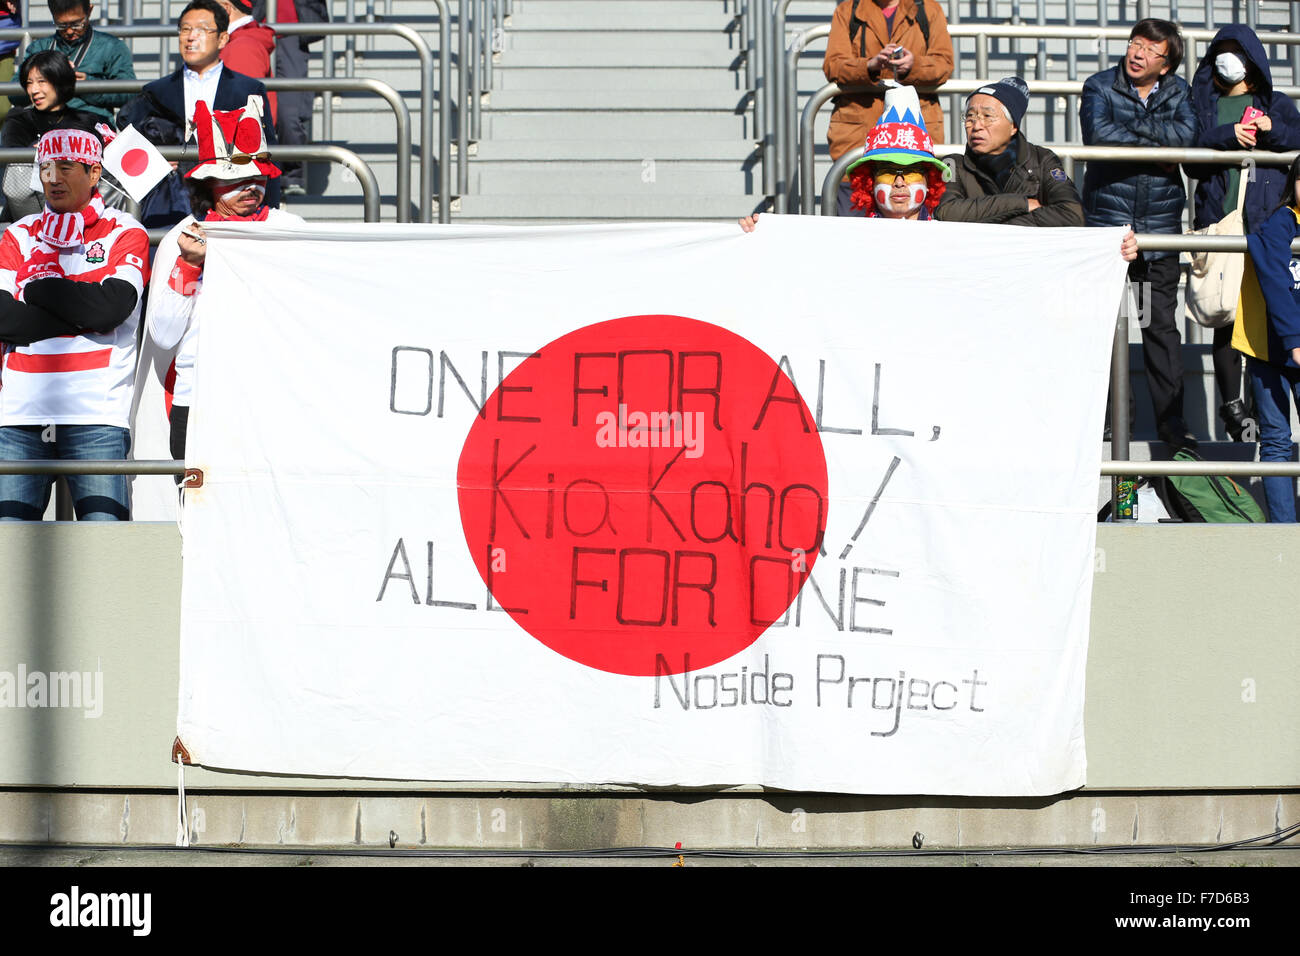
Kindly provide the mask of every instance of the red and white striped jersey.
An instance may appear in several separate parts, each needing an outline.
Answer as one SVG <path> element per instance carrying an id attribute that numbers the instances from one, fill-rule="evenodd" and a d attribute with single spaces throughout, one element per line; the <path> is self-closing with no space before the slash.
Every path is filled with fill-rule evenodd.
<path id="1" fill-rule="evenodd" d="M 117 209 L 105 209 L 102 216 L 85 229 L 84 243 L 59 250 L 38 240 L 41 214 L 26 217 L 11 225 L 0 238 L 0 288 L 16 296 L 20 276 L 31 274 L 44 259 L 70 280 L 98 283 L 113 277 L 130 283 L 137 292 L 137 303 L 128 319 L 108 334 L 86 332 L 39 340 L 30 345 L 5 347 L 0 373 L 0 425 L 103 424 L 128 427 L 137 356 L 136 349 L 141 297 L 148 275 L 149 238 L 140 224 L 130 215 Z"/>

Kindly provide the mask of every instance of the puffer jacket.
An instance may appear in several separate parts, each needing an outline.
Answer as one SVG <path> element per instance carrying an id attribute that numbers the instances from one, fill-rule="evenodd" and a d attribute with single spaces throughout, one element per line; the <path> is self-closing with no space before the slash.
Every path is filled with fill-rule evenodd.
<path id="1" fill-rule="evenodd" d="M 913 66 L 900 82 L 910 85 L 938 85 L 946 82 L 952 73 L 954 54 L 943 11 L 935 0 L 922 0 L 929 25 L 928 45 L 917 21 L 917 0 L 900 0 L 891 31 L 886 31 L 886 20 L 874 0 L 843 0 L 836 8 L 823 65 L 826 78 L 842 87 L 868 85 L 887 79 L 897 79 L 892 69 L 885 67 L 876 78 L 870 74 L 866 63 L 890 43 L 900 44 L 915 55 Z M 883 94 L 843 94 L 836 98 L 828 135 L 830 155 L 834 159 L 851 149 L 861 148 L 884 110 Z M 944 143 L 943 113 L 936 95 L 923 93 L 919 95 L 924 125 L 935 143 Z M 855 14 L 864 23 L 850 41 L 850 24 Z"/>
<path id="2" fill-rule="evenodd" d="M 1119 66 L 1093 75 L 1085 82 L 1080 109 L 1083 140 L 1086 145 L 1162 147 L 1189 147 L 1195 141 L 1196 125 L 1188 84 L 1178 76 L 1166 74 L 1144 104 Z M 1111 226 L 1130 224 L 1137 233 L 1181 233 L 1186 194 L 1177 166 L 1151 163 L 1089 162 L 1084 181 L 1084 210 L 1088 225 Z M 1178 252 L 1147 252 L 1147 259 L 1174 255 Z"/>
<path id="3" fill-rule="evenodd" d="M 1291 98 L 1274 90 L 1270 67 L 1263 45 L 1256 34 L 1245 25 L 1229 25 L 1218 32 L 1198 66 L 1192 85 L 1192 100 L 1197 122 L 1197 147 L 1239 151 L 1243 149 L 1236 138 L 1232 123 L 1220 124 L 1218 120 L 1219 92 L 1213 83 L 1214 63 L 1221 41 L 1231 39 L 1239 43 L 1245 56 L 1258 68 L 1264 80 L 1263 88 L 1253 91 L 1253 105 L 1268 115 L 1273 123 L 1270 131 L 1257 131 L 1256 148 L 1268 151 L 1287 151 L 1300 149 L 1300 114 Z M 1228 167 L 1185 164 L 1184 170 L 1190 178 L 1198 180 L 1195 193 L 1195 227 L 1202 228 L 1221 220 L 1229 176 Z M 1247 185 L 1245 204 L 1246 219 L 1251 228 L 1259 227 L 1278 208 L 1287 176 L 1286 167 L 1257 166 Z"/>
<path id="4" fill-rule="evenodd" d="M 942 221 L 1038 226 L 1084 226 L 1084 217 L 1077 191 L 1056 154 L 1045 148 L 1030 144 L 1022 133 L 1018 131 L 1010 147 L 1016 149 L 1016 162 L 1004 186 L 1000 187 L 976 166 L 969 146 L 963 156 L 947 160 L 954 170 L 934 217 Z M 1039 209 L 1029 211 L 1027 201 L 1031 197 L 1042 203 Z"/>

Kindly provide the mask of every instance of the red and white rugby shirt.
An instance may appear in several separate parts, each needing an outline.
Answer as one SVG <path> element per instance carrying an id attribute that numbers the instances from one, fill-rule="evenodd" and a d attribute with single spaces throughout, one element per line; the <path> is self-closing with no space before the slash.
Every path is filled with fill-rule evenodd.
<path id="1" fill-rule="evenodd" d="M 137 303 L 128 319 L 105 335 L 89 332 L 44 339 L 27 346 L 5 347 L 0 373 L 0 425 L 105 424 L 128 428 L 137 356 L 136 349 L 141 297 L 148 275 L 148 235 L 135 218 L 117 209 L 104 209 L 102 216 L 86 228 L 83 243 L 59 250 L 38 240 L 41 214 L 26 217 L 11 225 L 0 238 L 0 289 L 16 295 L 18 277 L 35 259 L 57 257 L 59 269 L 67 279 L 96 283 L 112 278 L 128 281 L 137 292 Z"/>

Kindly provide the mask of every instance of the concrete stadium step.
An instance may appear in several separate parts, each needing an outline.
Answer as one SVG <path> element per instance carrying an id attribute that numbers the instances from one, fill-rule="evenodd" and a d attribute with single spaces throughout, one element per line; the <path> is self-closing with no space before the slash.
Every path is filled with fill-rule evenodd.
<path id="1" fill-rule="evenodd" d="M 605 3 L 584 5 L 583 9 L 537 11 L 534 6 L 521 10 L 518 6 L 511 20 L 511 30 L 518 35 L 541 32 L 566 32 L 591 30 L 610 31 L 716 30 L 720 25 L 725 26 L 729 18 L 721 14 L 722 4 L 717 4 L 715 9 L 704 9 L 704 5 L 697 5 L 679 12 L 661 11 L 659 4 L 647 5 L 625 2 L 616 4 Z"/>
<path id="2" fill-rule="evenodd" d="M 518 68 L 621 68 L 636 69 L 651 68 L 716 67 L 737 57 L 741 51 L 730 49 L 720 52 L 712 49 L 675 47 L 647 52 L 603 47 L 568 49 L 558 52 L 548 48 L 535 50 L 510 50 L 500 55 L 498 70 L 503 73 Z"/>
<path id="3" fill-rule="evenodd" d="M 692 89 L 665 90 L 661 89 L 569 89 L 560 91 L 534 90 L 501 90 L 492 92 L 490 99 L 493 110 L 503 112 L 553 109 L 557 101 L 557 92 L 561 93 L 565 111 L 608 111 L 612 110 L 661 111 L 719 111 L 740 114 L 750 96 L 737 90 L 716 91 Z"/>
<path id="4" fill-rule="evenodd" d="M 611 141 L 576 141 L 569 139 L 531 139 L 526 142 L 518 140 L 484 140 L 477 145 L 474 163 L 508 160 L 541 160 L 608 161 L 653 159 L 658 162 L 669 160 L 730 160 L 738 164 L 755 157 L 755 145 L 751 142 L 738 139 L 635 139 L 621 138 Z"/>
<path id="5" fill-rule="evenodd" d="M 509 192 L 525 186 L 531 191 L 542 193 L 559 193 L 572 188 L 575 183 L 593 194 L 610 195 L 620 193 L 656 195 L 661 191 L 686 193 L 693 192 L 721 195 L 743 194 L 754 186 L 754 171 L 746 171 L 734 162 L 675 161 L 658 159 L 633 159 L 621 161 L 604 160 L 589 162 L 559 161 L 480 163 L 470 165 L 470 189 L 481 196 Z"/>
<path id="6" fill-rule="evenodd" d="M 580 188 L 569 194 L 512 194 L 474 195 L 461 198 L 457 221 L 508 220 L 514 219 L 591 221 L 606 220 L 698 220 L 721 221 L 737 218 L 751 211 L 752 205 L 747 205 L 745 197 L 709 195 L 657 195 L 646 197 L 635 195 L 592 195 L 581 193 Z"/>
<path id="7" fill-rule="evenodd" d="M 684 30 L 678 31 L 666 29 L 600 33 L 577 31 L 537 31 L 525 32 L 507 31 L 504 42 L 503 63 L 509 62 L 509 54 L 518 51 L 550 51 L 557 55 L 565 55 L 566 51 L 602 49 L 623 51 L 626 55 L 639 54 L 636 59 L 649 65 L 658 51 L 687 49 L 712 52 L 721 55 L 738 53 L 740 49 L 738 37 L 724 32 L 718 27 L 710 30 Z"/>
<path id="8" fill-rule="evenodd" d="M 509 68 L 498 68 L 494 81 L 495 91 L 624 90 L 658 90 L 664 93 L 682 91 L 739 91 L 740 83 L 736 75 L 711 65 L 670 68 L 660 67 L 630 67 L 619 65 L 601 68 L 580 68 L 552 66 L 533 68 L 517 67 L 512 59 Z"/>
<path id="9" fill-rule="evenodd" d="M 670 130 L 674 137 L 698 136 L 710 139 L 732 136 L 742 140 L 749 134 L 751 118 L 725 111 L 703 112 L 692 111 L 638 110 L 619 111 L 609 110 L 578 111 L 566 109 L 523 111 L 485 111 L 482 118 L 484 137 L 499 140 L 515 140 L 539 138 L 571 138 L 575 140 L 617 140 L 627 138 L 641 138 L 654 129 Z"/>

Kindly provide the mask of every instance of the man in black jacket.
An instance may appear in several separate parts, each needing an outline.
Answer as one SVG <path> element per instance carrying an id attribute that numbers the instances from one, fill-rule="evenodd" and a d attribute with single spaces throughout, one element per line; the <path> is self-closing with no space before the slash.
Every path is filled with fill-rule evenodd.
<path id="1" fill-rule="evenodd" d="M 1059 158 L 1050 150 L 1030 144 L 1019 128 L 1028 106 L 1028 86 L 1015 75 L 979 89 L 968 98 L 964 118 L 967 141 L 966 152 L 954 162 L 954 174 L 935 213 L 938 220 L 1034 226 L 1083 226 L 1084 220 L 1080 199 Z"/>
<path id="2" fill-rule="evenodd" d="M 223 67 L 219 52 L 227 41 L 228 14 L 215 0 L 193 0 L 183 10 L 178 24 L 183 69 L 147 84 L 142 93 L 123 108 L 119 115 L 119 126 L 133 125 L 154 145 L 182 145 L 186 140 L 187 121 L 193 116 L 195 102 L 202 98 L 214 112 L 243 109 L 250 95 L 263 97 L 262 121 L 268 144 L 277 145 L 271 111 L 263 83 Z M 171 226 L 190 214 L 189 198 L 180 175 L 175 171 L 146 196 L 141 208 L 141 220 L 147 228 Z M 279 189 L 273 180 L 267 191 L 267 206 L 279 207 Z"/>
<path id="3" fill-rule="evenodd" d="M 1085 82 L 1081 104 L 1081 125 L 1085 145 L 1184 147 L 1194 144 L 1197 125 L 1187 83 L 1176 74 L 1183 52 L 1182 40 L 1175 23 L 1147 18 L 1133 26 L 1124 62 L 1118 67 L 1093 75 Z M 1178 252 L 1147 252 L 1130 266 L 1129 277 L 1138 295 L 1145 363 L 1159 438 L 1175 448 L 1196 446 L 1183 418 L 1183 368 L 1180 337 L 1175 321 L 1177 288 L 1180 274 Z M 1186 196 L 1178 168 L 1175 164 L 1090 162 L 1084 181 L 1084 208 L 1089 226 L 1131 224 L 1138 233 L 1181 233 Z"/>

